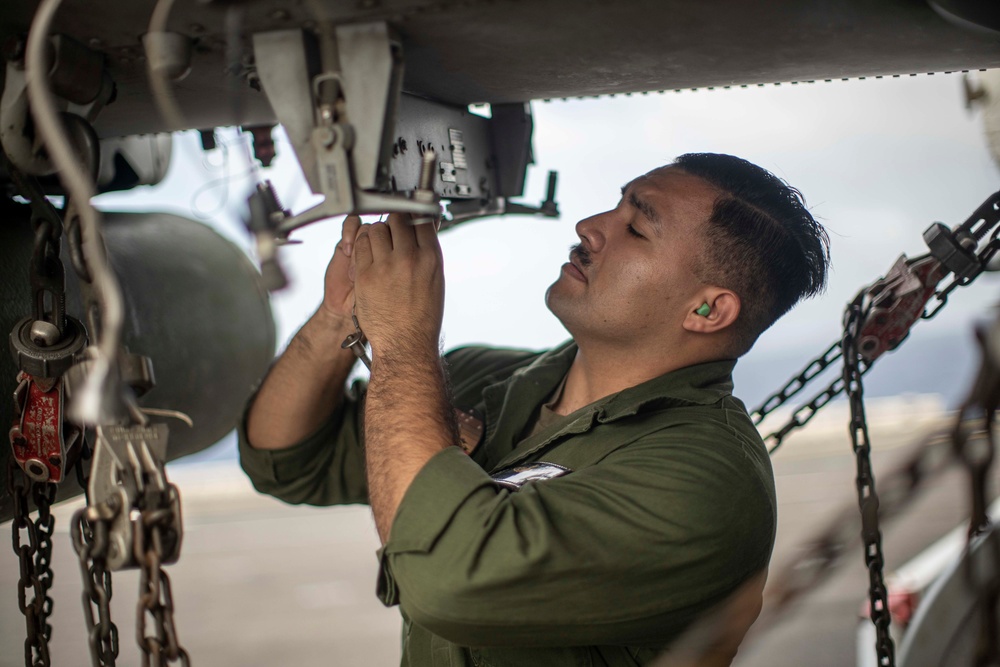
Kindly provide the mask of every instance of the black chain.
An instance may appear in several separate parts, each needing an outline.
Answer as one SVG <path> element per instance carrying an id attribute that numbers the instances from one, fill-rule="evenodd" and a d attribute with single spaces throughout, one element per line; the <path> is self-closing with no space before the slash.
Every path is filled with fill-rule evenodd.
<path id="1" fill-rule="evenodd" d="M 1000 251 L 1000 193 L 996 193 L 986 200 L 955 232 L 978 245 L 989 233 L 989 239 L 979 252 L 975 254 L 975 268 L 955 276 L 946 286 L 937 290 L 934 296 L 936 303 L 928 303 L 920 317 L 925 320 L 933 319 L 947 303 L 949 296 L 956 288 L 969 285 L 981 274 Z M 754 423 L 759 425 L 766 416 L 790 400 L 830 366 L 843 357 L 842 340 L 830 345 L 823 353 L 808 363 L 801 372 L 796 375 L 777 391 L 766 398 L 760 406 L 751 413 Z M 769 453 L 773 455 L 789 434 L 807 424 L 819 410 L 844 391 L 844 377 L 839 377 L 794 412 L 785 424 L 765 437 Z M 862 376 L 869 370 L 873 363 L 861 360 L 858 367 Z"/>
<path id="2" fill-rule="evenodd" d="M 73 514 L 70 530 L 74 548 L 78 556 L 83 584 L 82 600 L 92 663 L 93 667 L 113 667 L 119 652 L 118 631 L 116 625 L 111 621 L 110 602 L 112 595 L 111 573 L 105 568 L 103 555 L 106 551 L 108 541 L 109 519 L 93 516 L 89 508 L 83 508 Z M 95 607 L 98 616 L 95 622 Z"/>
<path id="3" fill-rule="evenodd" d="M 842 341 L 836 341 L 822 354 L 808 363 L 799 374 L 795 375 L 781 388 L 770 396 L 751 414 L 754 424 L 759 425 L 767 415 L 783 405 L 802 391 L 817 377 L 842 358 Z M 821 409 L 844 391 L 844 380 L 842 375 L 834 379 L 830 384 L 804 404 L 798 407 L 784 425 L 765 436 L 764 440 L 768 447 L 769 454 L 773 454 L 783 443 L 784 439 L 792 432 L 806 425 L 815 415 Z M 872 365 L 862 359 L 860 366 L 862 375 L 868 372 Z"/>
<path id="4" fill-rule="evenodd" d="M 32 481 L 10 457 L 7 477 L 8 485 L 14 501 L 13 546 L 19 561 L 20 573 L 18 605 L 26 620 L 25 663 L 27 667 L 47 667 L 50 663 L 48 644 L 52 636 L 52 626 L 48 623 L 53 607 L 53 600 L 49 593 L 53 583 L 52 557 L 54 521 L 51 511 L 57 488 L 55 483 Z M 32 314 L 35 320 L 49 321 L 61 335 L 65 327 L 65 300 L 63 268 L 59 256 L 60 243 L 63 229 L 59 216 L 44 196 L 36 180 L 23 174 L 11 165 L 0 150 L 0 160 L 22 193 L 30 200 L 34 240 L 29 272 L 32 301 Z M 33 522 L 30 518 L 31 504 L 37 509 L 37 517 Z M 27 532 L 28 544 L 23 543 L 22 532 Z M 20 413 L 22 405 L 14 411 Z M 28 600 L 29 589 L 33 596 Z"/>
<path id="5" fill-rule="evenodd" d="M 110 516 L 100 517 L 89 506 L 88 485 L 84 470 L 91 457 L 89 447 L 85 447 L 76 467 L 78 481 L 88 497 L 88 506 L 75 512 L 71 520 L 70 531 L 73 546 L 78 558 L 83 586 L 82 601 L 88 637 L 88 643 L 93 667 L 114 667 L 119 651 L 118 628 L 111 619 L 110 602 L 113 593 L 111 573 L 105 566 L 111 515 L 117 510 L 113 505 L 108 508 Z"/>
<path id="6" fill-rule="evenodd" d="M 161 566 L 163 554 L 173 550 L 165 545 L 165 541 L 180 539 L 173 530 L 173 508 L 179 507 L 177 488 L 170 484 L 159 508 L 142 511 L 139 520 L 135 522 L 134 545 L 135 555 L 140 564 L 141 572 L 139 602 L 137 606 L 136 635 L 137 642 L 142 652 L 142 666 L 148 667 L 152 664 L 158 667 L 178 660 L 186 667 L 190 665 L 189 655 L 178 643 L 173 614 L 174 609 L 170 579 Z M 146 622 L 151 618 L 153 622 L 151 633 Z"/>
<path id="7" fill-rule="evenodd" d="M 843 357 L 842 341 L 834 343 L 823 353 L 812 360 L 797 374 L 778 390 L 770 395 L 750 414 L 754 423 L 759 425 L 765 417 L 782 406 L 798 394 L 817 377 Z M 844 381 L 842 376 L 835 379 L 807 402 L 796 409 L 785 424 L 764 437 L 769 454 L 773 454 L 783 443 L 786 437 L 809 422 L 819 410 L 844 391 Z M 920 319 L 928 320 L 934 318 L 947 303 L 949 294 L 958 287 L 970 285 L 982 272 L 982 268 L 971 276 L 956 277 L 946 286 L 935 293 L 936 304 L 927 306 Z M 1000 250 L 1000 227 L 998 227 L 986 245 L 977 255 L 981 268 L 985 266 Z M 861 376 L 865 375 L 875 363 L 860 359 L 859 366 Z"/>
<path id="8" fill-rule="evenodd" d="M 862 537 L 865 561 L 869 574 L 870 617 L 876 629 L 876 650 L 879 667 L 893 667 L 895 663 L 894 645 L 890 632 L 891 617 L 888 602 L 888 595 L 883 578 L 884 561 L 879 524 L 879 500 L 875 487 L 874 473 L 870 458 L 870 443 L 864 408 L 861 361 L 857 338 L 865 313 L 862 304 L 866 295 L 863 290 L 848 307 L 845 316 L 843 344 L 843 380 L 850 404 L 851 421 L 850 430 L 857 467 L 856 485 L 862 520 Z"/>
<path id="9" fill-rule="evenodd" d="M 858 511 L 856 507 L 844 507 L 830 523 L 804 542 L 797 558 L 787 563 L 769 577 L 767 597 L 763 614 L 754 626 L 754 633 L 761 635 L 774 626 L 796 601 L 816 591 L 833 572 L 835 567 L 858 540 L 857 523 Z M 952 431 L 949 427 L 936 430 L 922 438 L 899 465 L 880 479 L 879 518 L 883 522 L 902 514 L 930 483 L 954 465 Z"/>
<path id="10" fill-rule="evenodd" d="M 841 346 L 841 341 L 837 341 L 819 356 L 808 363 L 804 369 L 790 379 L 785 385 L 765 399 L 763 403 L 751 413 L 754 424 L 758 424 L 770 413 L 781 406 L 804 389 L 809 383 L 842 357 Z"/>
<path id="11" fill-rule="evenodd" d="M 29 479 L 11 458 L 8 467 L 7 483 L 14 502 L 14 514 L 12 524 L 12 545 L 19 562 L 20 576 L 18 587 L 18 606 L 25 618 L 26 632 L 24 655 L 26 667 L 48 667 L 50 663 L 48 645 L 52 635 L 52 626 L 47 622 L 53 607 L 53 599 L 48 595 L 55 575 L 51 569 L 52 539 L 54 523 L 50 508 L 55 496 L 56 486 L 50 483 L 36 483 Z M 38 516 L 33 522 L 30 518 L 29 497 L 38 509 Z M 23 543 L 22 532 L 27 533 L 27 543 Z"/>

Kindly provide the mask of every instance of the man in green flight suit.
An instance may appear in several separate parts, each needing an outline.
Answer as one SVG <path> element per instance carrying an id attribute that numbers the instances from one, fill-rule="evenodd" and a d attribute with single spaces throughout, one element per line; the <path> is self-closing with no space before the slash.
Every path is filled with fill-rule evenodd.
<path id="1" fill-rule="evenodd" d="M 629 182 L 616 208 L 577 223 L 579 241 L 545 299 L 573 339 L 546 353 L 480 348 L 438 352 L 444 289 L 440 246 L 432 225 L 412 226 L 399 215 L 369 226 L 350 216 L 326 273 L 324 301 L 272 368 L 248 409 L 240 441 L 241 462 L 258 490 L 296 504 L 370 503 L 381 542 L 378 595 L 386 605 L 399 604 L 404 618 L 404 666 L 646 665 L 697 620 L 739 590 L 744 610 L 716 640 L 703 664 L 728 664 L 757 613 L 775 533 L 774 483 L 767 453 L 741 402 L 731 395 L 733 366 L 764 330 L 802 298 L 824 288 L 829 242 L 796 191 L 759 166 L 725 154 L 689 154 Z M 372 347 L 371 379 L 345 392 L 345 381 L 357 359 L 339 344 L 353 331 L 352 307 Z"/>

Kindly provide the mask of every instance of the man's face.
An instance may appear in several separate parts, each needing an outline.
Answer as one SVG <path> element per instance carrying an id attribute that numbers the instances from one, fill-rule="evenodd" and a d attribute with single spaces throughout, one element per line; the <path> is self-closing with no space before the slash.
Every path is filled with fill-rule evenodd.
<path id="1" fill-rule="evenodd" d="M 546 294 L 547 305 L 576 339 L 588 337 L 606 341 L 636 342 L 644 339 L 661 341 L 673 330 L 678 330 L 691 308 L 691 301 L 704 286 L 692 270 L 702 256 L 704 228 L 719 192 L 705 181 L 673 167 L 666 167 L 651 172 L 634 180 L 624 188 L 622 198 L 615 209 L 587 218 L 577 224 L 576 231 L 581 241 Z"/>

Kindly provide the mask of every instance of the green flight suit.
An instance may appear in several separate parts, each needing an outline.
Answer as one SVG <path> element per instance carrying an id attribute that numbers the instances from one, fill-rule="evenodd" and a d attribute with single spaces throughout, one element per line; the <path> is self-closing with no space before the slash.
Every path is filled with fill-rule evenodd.
<path id="1" fill-rule="evenodd" d="M 455 446 L 436 454 L 418 474 L 402 500 L 387 545 L 380 551 L 379 598 L 387 605 L 399 604 L 404 618 L 403 664 L 413 667 L 645 665 L 702 613 L 768 565 L 777 523 L 773 475 L 766 450 L 742 403 L 731 395 L 733 361 L 713 362 L 681 369 L 605 398 L 522 440 L 539 406 L 560 383 L 577 351 L 572 342 L 545 353 L 479 348 L 457 349 L 446 356 L 455 407 L 476 411 L 486 422 L 482 441 L 471 457 Z M 289 502 L 321 505 L 367 502 L 362 443 L 364 383 L 357 383 L 340 411 L 314 435 L 291 448 L 278 451 L 254 450 L 240 431 L 241 463 L 258 490 Z M 526 484 L 516 491 L 497 486 L 489 475 L 516 465 L 540 460 L 573 470 L 564 476 Z"/>

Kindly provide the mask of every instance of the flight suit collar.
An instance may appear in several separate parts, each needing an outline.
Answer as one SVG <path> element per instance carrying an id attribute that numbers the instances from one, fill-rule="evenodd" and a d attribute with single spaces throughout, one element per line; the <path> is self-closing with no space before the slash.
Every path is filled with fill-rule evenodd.
<path id="1" fill-rule="evenodd" d="M 706 405 L 714 403 L 731 394 L 733 387 L 731 376 L 736 360 L 723 360 L 699 364 L 676 370 L 604 398 L 582 408 L 571 415 L 553 431 L 543 431 L 518 443 L 519 438 L 538 407 L 555 389 L 568 371 L 577 351 L 574 341 L 568 342 L 541 355 L 530 364 L 514 372 L 510 378 L 485 388 L 483 394 L 486 412 L 486 429 L 484 439 L 487 449 L 486 469 L 505 467 L 521 461 L 559 437 L 587 432 L 597 423 L 607 423 L 636 414 L 644 410 L 683 405 Z"/>

